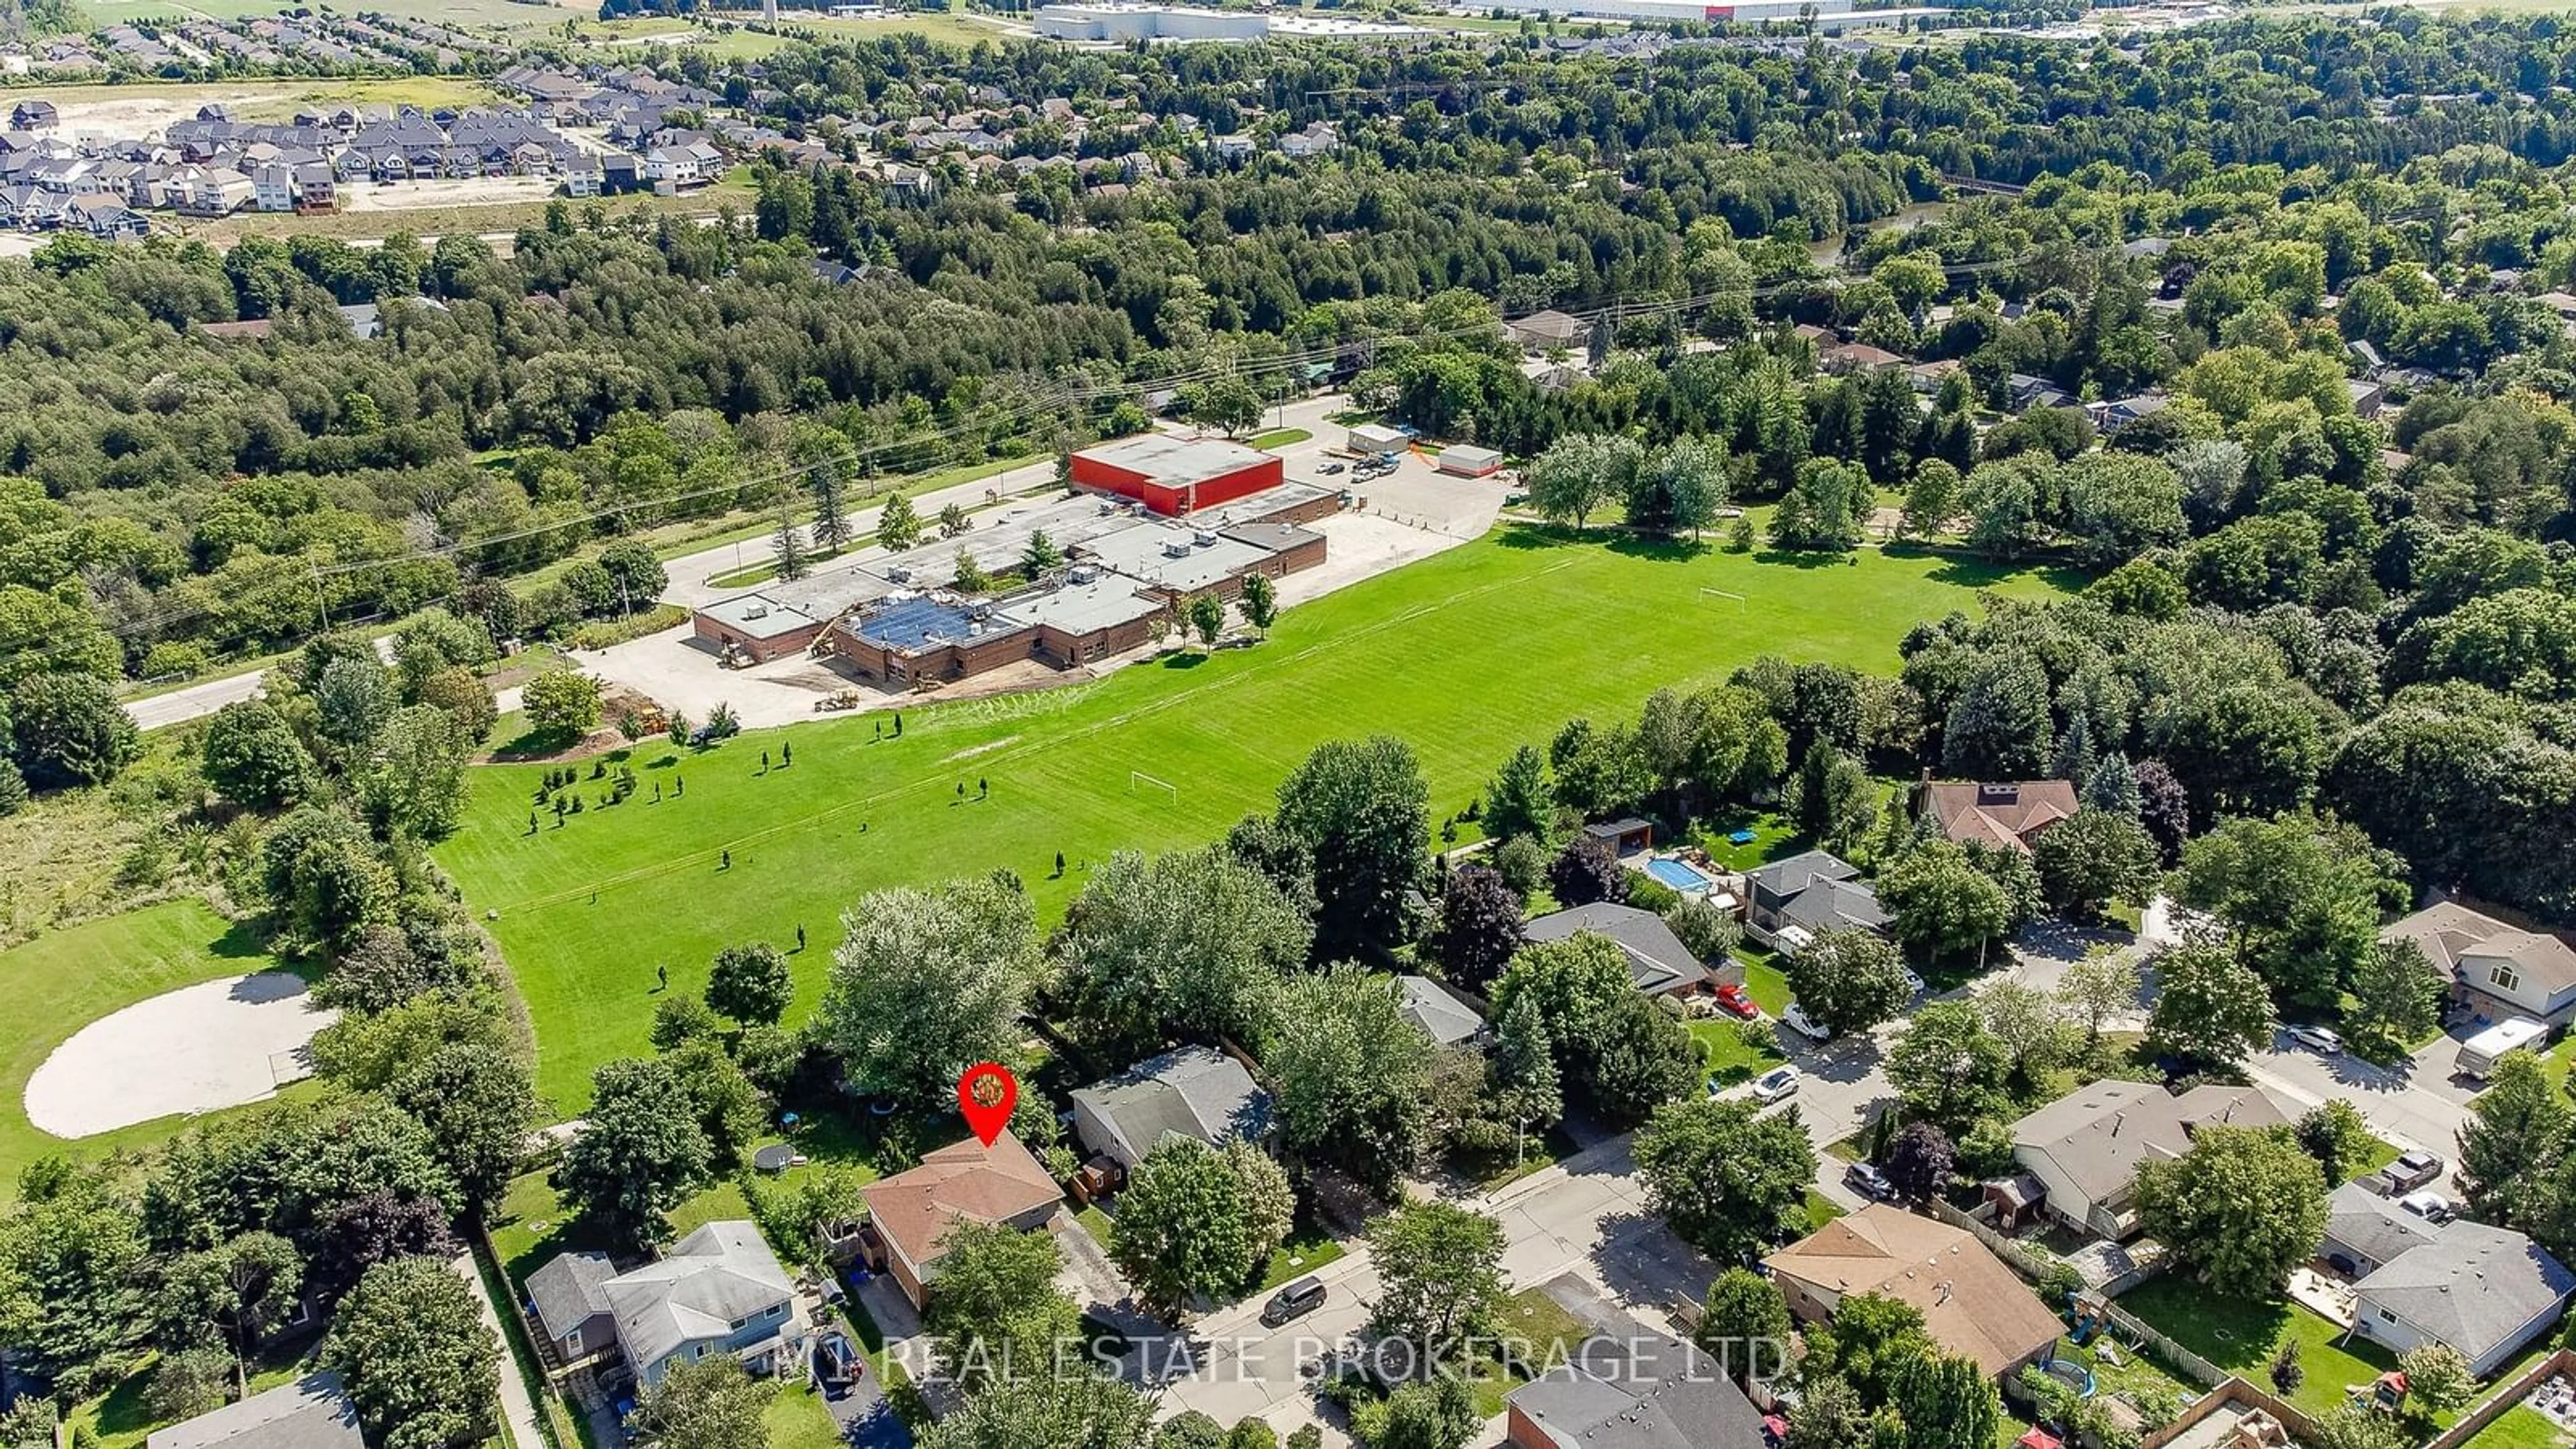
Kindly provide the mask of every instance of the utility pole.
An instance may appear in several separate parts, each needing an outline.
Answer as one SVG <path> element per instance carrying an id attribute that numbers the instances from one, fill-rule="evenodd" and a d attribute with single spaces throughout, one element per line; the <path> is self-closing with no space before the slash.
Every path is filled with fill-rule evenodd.
<path id="1" fill-rule="evenodd" d="M 308 559 L 308 564 L 315 592 L 317 608 L 322 632 L 327 633 L 331 627 L 328 612 L 326 595 L 318 564 Z"/>

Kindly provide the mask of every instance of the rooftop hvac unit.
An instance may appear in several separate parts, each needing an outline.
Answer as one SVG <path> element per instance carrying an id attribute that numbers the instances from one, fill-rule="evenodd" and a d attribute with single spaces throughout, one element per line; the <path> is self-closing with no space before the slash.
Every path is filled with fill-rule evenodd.
<path id="1" fill-rule="evenodd" d="M 1119 505 L 1114 499 L 1104 498 L 1099 502 L 1096 512 L 1101 515 L 1109 515 L 1119 511 Z"/>
<path id="2" fill-rule="evenodd" d="M 1089 564 L 1077 564 L 1070 569 L 1068 576 L 1070 582 L 1074 584 L 1089 584 L 1098 578 L 1098 568 Z"/>
<path id="3" fill-rule="evenodd" d="M 1162 552 L 1167 558 L 1185 558 L 1191 553 L 1191 544 L 1185 540 L 1174 539 L 1165 543 Z"/>
<path id="4" fill-rule="evenodd" d="M 970 618 L 977 621 L 989 619 L 992 613 L 992 606 L 988 603 L 978 603 L 970 609 Z"/>
<path id="5" fill-rule="evenodd" d="M 1201 529 L 1194 532 L 1194 541 L 1197 547 L 1213 547 L 1218 541 L 1218 534 L 1211 530 Z"/>
<path id="6" fill-rule="evenodd" d="M 747 620 L 765 619 L 770 611 L 766 605 L 755 605 L 745 609 L 743 617 Z"/>
<path id="7" fill-rule="evenodd" d="M 983 623 L 979 621 L 969 622 L 967 633 L 969 638 L 979 637 L 986 631 Z"/>

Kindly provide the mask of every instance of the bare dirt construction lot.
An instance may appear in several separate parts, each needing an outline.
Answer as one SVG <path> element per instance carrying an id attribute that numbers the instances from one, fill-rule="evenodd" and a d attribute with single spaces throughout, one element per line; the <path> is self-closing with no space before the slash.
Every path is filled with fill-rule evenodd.
<path id="1" fill-rule="evenodd" d="M 196 1114 L 267 1099 L 281 1086 L 309 1074 L 305 1053 L 314 1034 L 337 1018 L 337 1011 L 314 1009 L 301 978 L 289 972 L 272 971 L 193 985 L 136 1003 L 88 1025 L 56 1049 L 31 1076 L 25 1090 L 25 1108 L 32 1125 L 59 1138 L 77 1139 L 168 1116 Z"/>
<path id="2" fill-rule="evenodd" d="M 471 206 L 544 201 L 555 193 L 559 183 L 548 176 L 500 176 L 356 185 L 338 192 L 343 211 L 351 213 L 410 211 L 452 206 Z"/>

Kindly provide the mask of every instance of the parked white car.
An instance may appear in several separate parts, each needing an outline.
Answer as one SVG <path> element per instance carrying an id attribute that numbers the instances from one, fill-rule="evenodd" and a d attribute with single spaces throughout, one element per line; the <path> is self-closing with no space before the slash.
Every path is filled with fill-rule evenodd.
<path id="1" fill-rule="evenodd" d="M 1919 973 L 1909 967 L 1903 971 L 1903 979 L 1910 995 L 1918 997 L 1924 994 L 1928 988 L 1926 981 Z"/>
<path id="2" fill-rule="evenodd" d="M 1794 1068 L 1782 1066 L 1762 1075 L 1753 1081 L 1751 1089 L 1753 1097 L 1759 1102 L 1768 1105 L 1782 1101 L 1795 1094 L 1799 1087 L 1799 1076 Z"/>
<path id="3" fill-rule="evenodd" d="M 2399 1206 L 2406 1211 L 2435 1223 L 2448 1223 L 2459 1215 L 2459 1205 L 2441 1194 L 2429 1189 L 2408 1194 L 2398 1200 Z"/>
<path id="4" fill-rule="evenodd" d="M 1829 1040 L 1833 1033 L 1807 1015 L 1799 1002 L 1791 1001 L 1781 1018 L 1793 1031 L 1818 1042 Z"/>
<path id="5" fill-rule="evenodd" d="M 2290 1024 L 2285 1029 L 2285 1034 L 2297 1044 L 2327 1055 L 2337 1055 L 2344 1051 L 2344 1044 L 2338 1033 L 2328 1028 L 2305 1024 Z"/>

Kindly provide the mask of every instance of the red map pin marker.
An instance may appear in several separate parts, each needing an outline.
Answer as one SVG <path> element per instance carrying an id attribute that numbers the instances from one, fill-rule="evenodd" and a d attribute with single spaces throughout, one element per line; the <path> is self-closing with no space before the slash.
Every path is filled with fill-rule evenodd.
<path id="1" fill-rule="evenodd" d="M 958 1097 L 960 1109 L 971 1129 L 984 1146 L 990 1148 L 1005 1129 L 1015 1107 L 1017 1091 L 1016 1079 L 1011 1071 L 996 1063 L 984 1062 L 969 1068 L 958 1080 Z"/>

